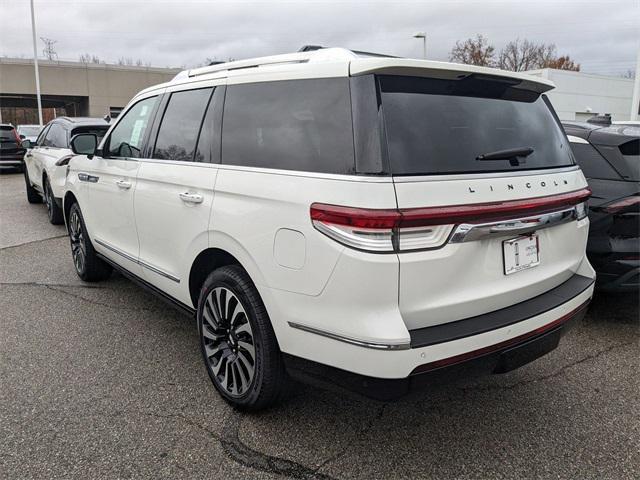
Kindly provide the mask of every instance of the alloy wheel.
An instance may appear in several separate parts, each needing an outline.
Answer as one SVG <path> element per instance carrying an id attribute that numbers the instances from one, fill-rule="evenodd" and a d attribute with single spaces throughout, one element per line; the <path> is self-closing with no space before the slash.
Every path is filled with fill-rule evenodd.
<path id="1" fill-rule="evenodd" d="M 69 232 L 72 254 L 75 267 L 78 273 L 83 273 L 86 259 L 86 250 L 82 225 L 79 213 L 77 209 L 73 209 L 69 221 Z"/>
<path id="2" fill-rule="evenodd" d="M 229 289 L 225 287 L 215 287 L 208 295 L 205 301 L 202 314 L 202 338 L 206 360 L 209 367 L 218 386 L 231 396 L 238 397 L 246 393 L 254 381 L 256 362 L 254 336 L 246 311 L 238 297 Z"/>

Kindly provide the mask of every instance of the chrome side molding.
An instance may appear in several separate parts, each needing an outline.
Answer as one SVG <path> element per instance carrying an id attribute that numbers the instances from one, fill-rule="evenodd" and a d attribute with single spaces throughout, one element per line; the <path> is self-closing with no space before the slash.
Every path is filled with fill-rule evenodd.
<path id="1" fill-rule="evenodd" d="M 493 237 L 531 233 L 537 230 L 551 227 L 576 220 L 577 216 L 576 206 L 564 210 L 515 219 L 477 224 L 464 223 L 457 226 L 450 237 L 449 243 L 460 243 Z"/>
<path id="2" fill-rule="evenodd" d="M 180 279 L 160 269 L 141 260 L 136 258 L 109 244 L 97 238 L 94 238 L 96 243 L 113 252 L 132 262 L 137 264 L 153 272 L 177 283 L 180 283 Z"/>
<path id="3" fill-rule="evenodd" d="M 338 334 L 292 322 L 288 322 L 290 327 L 310 333 L 322 336 L 346 343 L 362 347 L 381 350 L 405 350 L 410 349 L 410 342 L 396 344 L 369 342 Z"/>

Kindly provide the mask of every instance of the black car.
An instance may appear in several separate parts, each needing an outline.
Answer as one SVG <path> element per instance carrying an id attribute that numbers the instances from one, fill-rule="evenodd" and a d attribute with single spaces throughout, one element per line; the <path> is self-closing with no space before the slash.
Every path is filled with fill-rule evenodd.
<path id="1" fill-rule="evenodd" d="M 597 273 L 597 284 L 601 289 L 614 290 L 632 290 L 640 288 L 640 128 L 621 125 L 606 126 L 589 123 L 562 122 L 577 161 L 586 176 L 593 193 L 589 201 L 590 230 L 587 248 L 588 257 Z"/>
<path id="2" fill-rule="evenodd" d="M 14 169 L 23 170 L 23 158 L 26 150 L 23 146 L 14 126 L 7 124 L 0 124 L 0 171 L 8 169 L 16 170 Z"/>

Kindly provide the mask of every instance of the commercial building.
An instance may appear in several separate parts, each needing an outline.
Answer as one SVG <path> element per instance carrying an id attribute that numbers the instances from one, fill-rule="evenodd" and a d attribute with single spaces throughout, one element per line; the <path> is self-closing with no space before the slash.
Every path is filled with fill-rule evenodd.
<path id="1" fill-rule="evenodd" d="M 569 120 L 584 121 L 595 115 L 611 114 L 612 120 L 630 120 L 634 80 L 625 78 L 590 74 L 579 72 L 552 69 L 531 70 L 525 73 L 551 80 L 557 87 L 548 93 L 549 98 L 561 120 Z"/>
<path id="2" fill-rule="evenodd" d="M 108 115 L 115 117 L 134 95 L 143 88 L 171 80 L 181 69 L 130 66 L 60 61 L 39 61 L 39 69 L 44 123 L 57 116 L 88 116 L 101 117 Z M 35 76 L 33 60 L 9 58 L 0 58 L 0 122 L 17 124 L 29 124 L 38 123 Z"/>

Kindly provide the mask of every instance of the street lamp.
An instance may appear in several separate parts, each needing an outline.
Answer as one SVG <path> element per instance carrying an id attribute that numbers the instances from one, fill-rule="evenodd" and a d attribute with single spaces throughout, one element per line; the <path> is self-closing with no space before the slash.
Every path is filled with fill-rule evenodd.
<path id="1" fill-rule="evenodd" d="M 412 36 L 414 37 L 412 38 L 422 39 L 423 41 L 423 58 L 426 59 L 426 33 L 424 32 L 418 32 Z"/>

